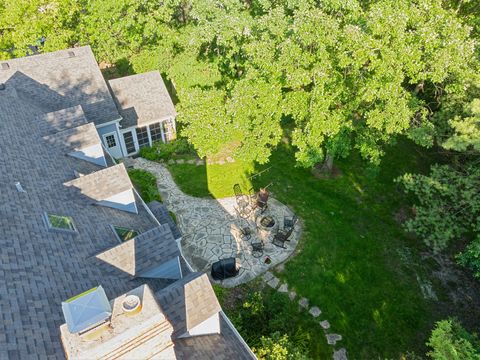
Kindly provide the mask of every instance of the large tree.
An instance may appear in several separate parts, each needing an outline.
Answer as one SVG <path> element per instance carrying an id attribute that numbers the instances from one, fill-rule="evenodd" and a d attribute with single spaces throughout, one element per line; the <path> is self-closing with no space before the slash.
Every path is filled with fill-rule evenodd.
<path id="1" fill-rule="evenodd" d="M 38 47 L 38 50 L 45 51 L 52 51 L 73 46 L 78 40 L 77 24 L 78 24 L 85 1 L 65 0 L 54 0 L 50 1 L 38 0 L 2 0 L 0 3 L 0 51 L 0 58 L 6 59 L 12 57 L 24 56 L 36 52 L 32 47 Z"/>

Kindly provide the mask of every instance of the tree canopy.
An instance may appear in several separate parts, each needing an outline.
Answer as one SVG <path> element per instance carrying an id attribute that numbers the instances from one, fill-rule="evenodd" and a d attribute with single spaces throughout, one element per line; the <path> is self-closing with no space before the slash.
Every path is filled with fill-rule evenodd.
<path id="1" fill-rule="evenodd" d="M 456 319 L 449 319 L 437 322 L 435 327 L 427 344 L 432 350 L 428 352 L 428 356 L 432 359 L 437 360 L 461 360 L 463 359 L 480 360 L 480 345 L 476 336 L 467 332 Z"/>

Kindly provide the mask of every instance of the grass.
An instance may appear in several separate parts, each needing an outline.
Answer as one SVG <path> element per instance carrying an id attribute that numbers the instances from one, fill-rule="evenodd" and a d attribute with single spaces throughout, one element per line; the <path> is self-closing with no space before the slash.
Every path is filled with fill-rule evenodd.
<path id="1" fill-rule="evenodd" d="M 369 166 L 355 154 L 336 164 L 343 174 L 340 178 L 320 180 L 314 177 L 309 170 L 296 167 L 291 148 L 285 146 L 275 151 L 268 165 L 254 167 L 250 164 L 239 163 L 207 166 L 170 165 L 173 176 L 183 191 L 192 195 L 221 197 L 233 195 L 233 184 L 240 181 L 246 189 L 252 183 L 256 189 L 269 183 L 274 197 L 291 207 L 304 221 L 305 227 L 298 255 L 291 259 L 286 265 L 286 270 L 279 274 L 297 293 L 310 299 L 311 305 L 318 305 L 332 325 L 332 331 L 343 335 L 342 346 L 346 346 L 351 358 L 365 359 L 380 358 L 399 358 L 411 350 L 424 354 L 424 346 L 433 323 L 437 319 L 431 301 L 424 299 L 416 276 L 428 280 L 429 264 L 422 263 L 420 251 L 424 250 L 421 244 L 406 235 L 392 215 L 407 201 L 393 180 L 405 172 L 427 172 L 431 159 L 425 156 L 410 142 L 402 141 L 388 150 L 380 167 Z M 249 179 L 250 174 L 264 171 L 261 175 Z"/>
<path id="2" fill-rule="evenodd" d="M 160 194 L 158 190 L 155 176 L 149 172 L 141 169 L 128 169 L 128 174 L 134 186 L 140 194 L 143 200 L 147 203 L 153 201 L 162 201 Z"/>
<path id="3" fill-rule="evenodd" d="M 204 165 L 199 166 L 187 164 L 178 164 L 168 165 L 174 179 L 183 192 L 199 197 L 208 197 L 221 198 L 233 195 L 233 185 L 239 183 L 246 192 L 253 186 L 249 177 L 255 170 L 254 166 L 250 163 L 238 162 L 221 165 L 215 164 L 206 166 Z"/>

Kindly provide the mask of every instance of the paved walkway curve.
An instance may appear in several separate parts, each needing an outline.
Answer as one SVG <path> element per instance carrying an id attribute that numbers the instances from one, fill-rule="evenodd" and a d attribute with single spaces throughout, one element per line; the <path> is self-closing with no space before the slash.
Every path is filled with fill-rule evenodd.
<path id="1" fill-rule="evenodd" d="M 164 202 L 168 208 L 176 214 L 178 225 L 183 234 L 181 245 L 184 257 L 196 271 L 209 271 L 211 263 L 223 258 L 234 257 L 240 260 L 241 268 L 239 275 L 233 278 L 225 280 L 220 284 L 226 287 L 232 287 L 252 279 L 285 260 L 294 252 L 301 234 L 302 222 L 298 222 L 295 230 L 286 244 L 287 248 L 285 249 L 274 246 L 271 242 L 272 232 L 257 229 L 254 216 L 250 219 L 246 220 L 240 217 L 235 210 L 236 204 L 234 197 L 219 199 L 196 198 L 183 193 L 177 186 L 168 170 L 164 165 L 141 158 L 127 160 L 127 166 L 131 166 L 151 172 L 156 176 L 158 188 Z M 276 220 L 276 226 L 283 226 L 284 216 L 294 215 L 288 207 L 271 197 L 270 196 L 268 209 L 264 215 L 270 215 Z M 263 256 L 256 258 L 252 256 L 251 242 L 261 241 L 265 244 Z M 240 228 L 249 227 L 253 234 L 252 239 L 246 240 L 241 237 Z M 270 264 L 265 263 L 266 256 L 271 260 Z"/>

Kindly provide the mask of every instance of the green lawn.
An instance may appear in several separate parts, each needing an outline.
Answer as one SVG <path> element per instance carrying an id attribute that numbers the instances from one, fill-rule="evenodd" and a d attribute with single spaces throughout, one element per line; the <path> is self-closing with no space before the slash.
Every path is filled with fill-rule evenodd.
<path id="1" fill-rule="evenodd" d="M 342 345 L 346 347 L 352 359 L 399 358 L 408 351 L 425 352 L 424 345 L 435 317 L 430 302 L 423 298 L 416 276 L 424 280 L 429 272 L 428 265 L 421 262 L 419 254 L 421 247 L 420 243 L 408 237 L 394 219 L 394 214 L 406 200 L 393 179 L 405 172 L 427 172 L 430 161 L 410 143 L 404 141 L 388 150 L 380 168 L 369 166 L 356 155 L 337 163 L 343 175 L 335 179 L 320 180 L 311 175 L 309 170 L 296 167 L 291 150 L 285 146 L 274 153 L 269 164 L 255 167 L 242 163 L 203 166 L 183 165 L 171 165 L 170 168 L 176 181 L 184 191 L 192 195 L 221 197 L 231 195 L 233 183 L 239 182 L 248 188 L 250 175 L 271 168 L 250 180 L 255 188 L 271 183 L 270 189 L 274 197 L 288 205 L 304 220 L 305 229 L 300 247 L 301 252 L 287 263 L 286 270 L 278 275 L 300 294 L 309 298 L 312 304 L 318 305 L 332 325 L 332 330 L 343 335 Z"/>

